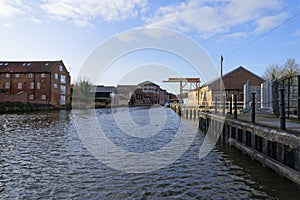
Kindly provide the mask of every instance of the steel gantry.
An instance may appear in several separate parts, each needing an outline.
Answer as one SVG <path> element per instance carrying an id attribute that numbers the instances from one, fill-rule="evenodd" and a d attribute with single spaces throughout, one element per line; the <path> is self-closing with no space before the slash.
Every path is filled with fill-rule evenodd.
<path id="1" fill-rule="evenodd" d="M 171 82 L 176 83 L 174 82 L 180 83 L 180 97 L 179 102 L 182 103 L 183 96 L 183 92 L 188 91 L 186 92 L 193 90 L 193 89 L 197 89 L 200 88 L 200 78 L 170 78 L 166 81 L 162 81 L 165 82 Z M 187 87 L 188 84 L 190 86 L 189 89 L 187 89 L 186 85 Z"/>

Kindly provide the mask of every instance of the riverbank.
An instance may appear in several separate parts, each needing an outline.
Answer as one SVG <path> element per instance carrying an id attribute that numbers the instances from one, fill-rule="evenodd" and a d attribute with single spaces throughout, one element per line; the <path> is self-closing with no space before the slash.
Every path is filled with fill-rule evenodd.
<path id="1" fill-rule="evenodd" d="M 3 102 L 5 103 L 0 103 L 0 114 L 4 114 L 19 113 L 29 112 L 36 111 L 46 111 L 55 110 L 59 110 L 60 108 L 49 106 L 51 105 L 37 104 L 28 103 L 18 102 Z M 66 107 L 62 109 L 70 109 L 70 106 L 66 106 Z"/>
<path id="2" fill-rule="evenodd" d="M 181 114 L 184 118 L 195 119 L 199 120 L 199 129 L 218 140 L 218 139 L 240 150 L 247 155 L 273 170 L 280 175 L 299 185 L 300 185 L 300 124 L 292 121 L 287 121 L 287 130 L 280 130 L 280 120 L 274 116 L 265 114 L 257 114 L 256 119 L 257 123 L 250 123 L 250 114 L 242 114 L 238 115 L 238 119 L 234 119 L 231 115 L 224 116 L 208 113 L 201 112 L 195 108 L 183 107 L 185 108 L 177 109 L 173 108 L 176 112 Z"/>

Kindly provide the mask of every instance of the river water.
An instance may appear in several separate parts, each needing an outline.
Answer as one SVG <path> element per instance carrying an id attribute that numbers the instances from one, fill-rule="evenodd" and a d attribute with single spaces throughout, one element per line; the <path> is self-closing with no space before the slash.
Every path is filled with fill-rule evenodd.
<path id="1" fill-rule="evenodd" d="M 197 130 L 197 121 L 181 119 L 171 109 L 164 109 L 167 116 L 166 122 L 160 132 L 150 137 L 136 137 L 125 134 L 115 122 L 114 113 L 119 113 L 118 109 L 114 110 L 108 109 L 95 110 L 97 119 L 109 140 L 129 152 L 143 153 L 159 150 L 172 141 L 178 129 L 178 121 L 187 133 L 191 131 L 196 132 L 188 149 L 173 162 L 159 169 L 143 173 L 129 173 L 119 169 L 112 168 L 94 157 L 82 140 L 76 129 L 74 118 L 74 113 L 79 111 L 66 111 L 34 112 L 23 114 L 14 114 L 0 115 L 0 199 L 299 199 L 300 189 L 290 182 L 276 174 L 271 170 L 252 160 L 238 151 L 223 144 L 217 144 L 206 157 L 199 159 L 199 150 L 205 135 Z M 130 117 L 139 126 L 151 126 L 151 116 L 148 108 L 130 108 Z M 122 162 L 111 157 L 111 162 Z"/>

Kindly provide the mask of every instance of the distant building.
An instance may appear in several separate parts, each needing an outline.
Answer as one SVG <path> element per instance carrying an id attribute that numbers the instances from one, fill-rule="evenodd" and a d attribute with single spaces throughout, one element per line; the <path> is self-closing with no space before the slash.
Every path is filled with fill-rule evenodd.
<path id="1" fill-rule="evenodd" d="M 35 104 L 52 106 L 55 107 L 63 107 L 70 104 L 71 95 L 70 88 L 70 76 L 63 62 L 64 61 L 30 61 L 14 62 L 0 61 L 0 102 L 22 102 L 27 103 L 27 102 Z"/>
<path id="2" fill-rule="evenodd" d="M 226 99 L 227 101 L 229 99 L 230 95 L 235 94 L 237 95 L 237 101 L 243 101 L 244 97 L 244 85 L 249 81 L 252 86 L 260 86 L 264 81 L 262 78 L 246 69 L 243 67 L 239 67 L 226 74 L 222 76 L 224 86 L 224 90 Z M 215 97 L 220 97 L 220 79 L 216 79 L 202 86 L 198 89 L 193 90 L 189 93 L 188 102 L 188 106 L 195 106 L 210 107 L 213 105 L 213 101 L 215 101 Z M 221 99 L 217 99 L 218 101 Z"/>
<path id="3" fill-rule="evenodd" d="M 163 105 L 167 102 L 170 102 L 171 96 L 171 94 L 169 93 L 158 85 L 149 81 L 146 81 L 141 83 L 137 85 L 118 85 L 115 89 L 112 99 L 112 105 L 121 106 L 129 105 L 134 106 L 150 105 L 157 104 Z"/>
<path id="4" fill-rule="evenodd" d="M 92 92 L 94 93 L 95 97 L 95 106 L 103 106 L 111 104 L 111 98 L 114 92 L 115 88 L 114 86 L 110 86 L 99 85 L 95 86 L 92 86 L 91 91 Z"/>

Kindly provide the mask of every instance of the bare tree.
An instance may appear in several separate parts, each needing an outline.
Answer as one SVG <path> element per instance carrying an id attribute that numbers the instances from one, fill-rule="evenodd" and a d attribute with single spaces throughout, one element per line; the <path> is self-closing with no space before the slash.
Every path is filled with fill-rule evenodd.
<path id="1" fill-rule="evenodd" d="M 74 102 L 73 105 L 77 104 L 76 106 L 80 107 L 84 105 L 85 107 L 90 106 L 93 102 L 94 98 L 92 90 L 92 84 L 87 80 L 79 80 L 81 81 L 77 82 L 73 85 L 73 93 L 72 97 Z"/>
<path id="2" fill-rule="evenodd" d="M 289 60 L 288 58 L 284 65 L 273 64 L 268 66 L 266 69 L 264 76 L 263 76 L 265 80 L 277 80 L 283 77 L 289 77 L 297 75 L 300 73 L 300 68 L 299 64 L 296 63 L 295 59 L 290 58 Z"/>
<path id="3" fill-rule="evenodd" d="M 282 73 L 282 71 L 281 67 L 277 64 L 271 64 L 273 65 L 269 65 L 267 68 L 263 77 L 266 80 L 277 80 L 281 77 Z"/>
<path id="4" fill-rule="evenodd" d="M 287 59 L 286 63 L 283 65 L 282 70 L 282 76 L 287 76 L 289 77 L 297 75 L 300 73 L 300 69 L 299 64 L 296 63 L 295 59 L 289 58 L 291 59 Z"/>

